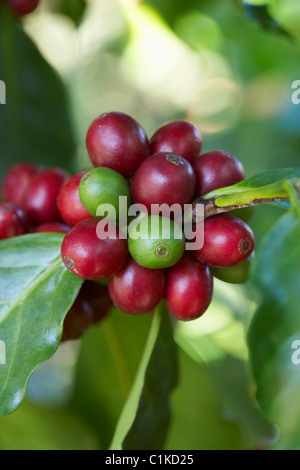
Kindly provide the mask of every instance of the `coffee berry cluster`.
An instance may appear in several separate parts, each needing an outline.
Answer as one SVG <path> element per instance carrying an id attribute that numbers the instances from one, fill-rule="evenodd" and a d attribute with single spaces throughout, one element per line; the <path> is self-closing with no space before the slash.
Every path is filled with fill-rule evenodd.
<path id="1" fill-rule="evenodd" d="M 204 242 L 196 249 L 188 250 L 182 225 L 170 214 L 168 237 L 163 230 L 166 217 L 154 211 L 153 208 L 176 205 L 182 208 L 211 191 L 240 182 L 245 178 L 244 168 L 239 160 L 225 151 L 217 150 L 202 153 L 202 136 L 192 123 L 178 120 L 162 125 L 149 139 L 139 123 L 129 115 L 119 112 L 109 112 L 97 117 L 91 124 L 86 135 L 86 147 L 91 163 L 90 168 L 70 176 L 61 168 L 43 168 L 30 164 L 15 165 L 6 174 L 3 183 L 3 201 L 0 205 L 0 239 L 32 232 L 64 232 L 61 250 L 62 261 L 70 271 L 84 280 L 80 295 L 65 320 L 70 319 L 70 325 L 79 324 L 65 338 L 75 336 L 89 324 L 104 317 L 112 304 L 125 313 L 137 315 L 151 312 L 164 299 L 170 314 L 177 319 L 184 321 L 199 318 L 208 308 L 212 300 L 214 276 L 226 280 L 243 283 L 244 268 L 253 252 L 255 243 L 252 230 L 242 219 L 226 214 L 212 216 L 204 220 Z M 128 211 L 133 205 L 141 209 L 125 225 L 121 223 L 122 211 Z M 238 268 L 240 281 L 227 272 Z M 78 314 L 83 304 L 91 313 Z M 112 207 L 115 218 L 107 216 Z M 155 238 L 152 229 L 154 225 L 157 229 Z"/>
<path id="2" fill-rule="evenodd" d="M 78 185 L 80 178 L 77 174 L 72 177 L 63 169 L 54 167 L 50 168 L 45 168 L 29 163 L 22 163 L 12 166 L 5 175 L 2 184 L 2 201 L 0 201 L 0 240 L 30 233 L 61 233 L 66 234 L 71 229 L 72 217 L 67 218 L 69 225 L 63 220 L 58 204 L 58 197 L 61 204 L 64 194 L 68 194 L 68 201 L 64 203 L 64 211 L 71 211 L 72 203 L 78 218 L 79 216 L 83 220 L 90 216 L 82 207 L 78 195 Z M 67 315 L 64 322 L 62 341 L 79 339 L 90 326 L 102 320 L 108 314 L 112 304 L 108 291 L 107 285 L 92 281 L 85 281 L 82 286 L 74 303 Z"/>

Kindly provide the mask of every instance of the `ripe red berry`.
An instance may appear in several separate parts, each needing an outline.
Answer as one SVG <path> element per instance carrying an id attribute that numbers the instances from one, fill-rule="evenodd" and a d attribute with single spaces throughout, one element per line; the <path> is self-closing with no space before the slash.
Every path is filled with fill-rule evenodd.
<path id="1" fill-rule="evenodd" d="M 34 11 L 37 7 L 39 3 L 39 0 L 7 0 L 7 1 L 11 8 L 17 16 L 21 17 L 26 15 Z"/>
<path id="2" fill-rule="evenodd" d="M 123 265 L 127 258 L 128 252 L 127 240 L 119 237 L 120 232 L 118 227 L 114 226 L 116 234 L 114 239 L 111 235 L 105 239 L 100 239 L 97 234 L 98 219 L 88 219 L 73 227 L 63 240 L 61 252 L 63 261 L 68 269 L 76 275 L 84 279 L 93 280 L 105 278 L 115 273 Z"/>
<path id="3" fill-rule="evenodd" d="M 149 144 L 145 132 L 139 124 L 132 118 L 126 114 L 118 112 L 110 112 L 100 116 L 93 121 L 88 130 L 86 138 L 86 147 L 92 163 L 95 168 L 101 166 L 108 167 L 120 173 L 127 178 L 131 176 L 140 164 L 149 154 Z"/>
<path id="4" fill-rule="evenodd" d="M 193 165 L 196 176 L 196 185 L 195 196 L 198 197 L 208 193 L 216 189 L 232 185 L 241 181 L 246 177 L 242 163 L 232 155 L 223 151 L 212 151 L 199 156 Z"/>
<path id="5" fill-rule="evenodd" d="M 86 172 L 81 172 L 72 176 L 65 181 L 60 190 L 57 201 L 59 210 L 62 218 L 67 225 L 73 226 L 87 219 L 92 218 L 92 215 L 86 210 L 81 201 L 79 195 L 79 186 L 81 179 Z"/>
<path id="6" fill-rule="evenodd" d="M 106 317 L 112 304 L 109 296 L 107 287 L 99 285 L 98 283 L 91 281 L 85 281 L 82 286 L 76 299 L 65 319 L 63 329 L 62 341 L 75 340 L 80 339 L 87 330 L 90 327 L 94 324 L 99 322 L 105 317 Z"/>
<path id="7" fill-rule="evenodd" d="M 140 166 L 134 175 L 132 181 L 131 189 L 134 202 L 142 204 L 146 206 L 149 213 L 151 212 L 151 204 L 167 204 L 170 206 L 176 203 L 182 207 L 190 202 L 193 196 L 195 188 L 195 175 L 192 167 L 189 162 L 182 157 L 172 153 L 161 152 L 149 156 Z"/>
<path id="8" fill-rule="evenodd" d="M 202 315 L 207 309 L 211 303 L 213 290 L 213 278 L 211 274 L 210 269 L 207 265 L 201 263 L 191 254 L 186 252 L 179 262 L 167 270 L 165 298 L 167 308 L 172 315 L 178 319 L 184 321 L 196 319 Z"/>
<path id="9" fill-rule="evenodd" d="M 113 306 L 111 298 L 109 294 L 107 285 L 100 284 L 99 282 L 91 281 L 85 281 L 82 287 L 85 296 L 93 310 L 93 316 L 92 320 L 94 324 L 99 322 L 106 317 L 109 312 L 110 308 Z"/>
<path id="10" fill-rule="evenodd" d="M 38 173 L 30 182 L 26 194 L 24 204 L 25 211 L 32 223 L 39 225 L 48 222 L 52 222 L 61 221 L 61 216 L 58 209 L 57 202 L 57 198 L 62 185 L 68 177 L 65 171 L 59 168 L 50 168 Z"/>
<path id="11" fill-rule="evenodd" d="M 41 168 L 35 165 L 26 163 L 24 164 L 17 164 L 11 167 L 8 171 L 4 177 L 2 185 L 2 194 L 3 200 L 13 202 L 21 208 L 24 206 L 24 198 L 29 184 L 32 178 L 41 171 Z"/>
<path id="12" fill-rule="evenodd" d="M 22 210 L 12 202 L 0 202 L 0 240 L 24 234 L 27 230 L 27 221 L 26 216 Z"/>
<path id="13" fill-rule="evenodd" d="M 67 225 L 60 222 L 51 222 L 40 225 L 33 230 L 33 233 L 40 233 L 44 232 L 55 233 L 68 233 L 71 227 L 67 226 Z"/>
<path id="14" fill-rule="evenodd" d="M 250 256 L 254 249 L 255 245 L 254 235 L 250 227 L 243 221 L 235 217 L 223 214 L 207 218 L 204 223 L 204 244 L 202 248 L 193 252 L 200 261 L 209 265 L 217 267 L 227 267 L 236 265 L 244 261 Z"/>
<path id="15" fill-rule="evenodd" d="M 148 269 L 137 264 L 131 257 L 122 268 L 109 278 L 108 285 L 110 295 L 115 306 L 124 312 L 135 315 L 140 314 L 147 313 L 153 310 L 159 303 L 163 297 L 165 281 L 164 271 L 160 269 Z"/>
<path id="16" fill-rule="evenodd" d="M 93 321 L 93 310 L 91 306 L 87 300 L 84 294 L 83 289 L 81 289 L 74 303 L 65 318 L 63 328 L 63 332 L 62 336 L 61 341 L 65 341 L 74 340 L 80 339 L 92 323 Z"/>
<path id="17" fill-rule="evenodd" d="M 186 121 L 174 121 L 160 127 L 153 135 L 150 140 L 150 149 L 151 153 L 164 152 L 169 152 L 177 154 L 181 156 L 193 164 L 195 160 L 200 154 L 202 146 L 202 137 L 198 130 L 190 123 Z"/>

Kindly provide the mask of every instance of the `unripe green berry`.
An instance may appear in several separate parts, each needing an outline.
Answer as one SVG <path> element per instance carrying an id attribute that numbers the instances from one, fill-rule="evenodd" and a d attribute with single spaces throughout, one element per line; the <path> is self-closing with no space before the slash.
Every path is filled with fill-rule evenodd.
<path id="1" fill-rule="evenodd" d="M 79 189 L 79 194 L 81 202 L 88 212 L 95 217 L 104 216 L 104 214 L 100 214 L 98 210 L 100 205 L 109 204 L 115 208 L 117 221 L 119 217 L 120 202 L 119 197 L 122 196 L 127 198 L 126 205 L 126 211 L 131 203 L 131 197 L 129 185 L 126 179 L 120 174 L 114 170 L 104 167 L 97 167 L 84 174 L 80 182 Z"/>
<path id="2" fill-rule="evenodd" d="M 172 220 L 156 215 L 142 217 L 137 223 L 130 223 L 128 235 L 128 245 L 130 253 L 136 262 L 142 266 L 152 269 L 160 269 L 167 268 L 177 263 L 184 253 L 185 245 L 185 239 L 181 227 Z"/>

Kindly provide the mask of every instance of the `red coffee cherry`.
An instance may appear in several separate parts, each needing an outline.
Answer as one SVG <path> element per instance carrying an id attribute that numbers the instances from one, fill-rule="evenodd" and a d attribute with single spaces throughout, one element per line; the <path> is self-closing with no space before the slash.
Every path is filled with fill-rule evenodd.
<path id="1" fill-rule="evenodd" d="M 227 267 L 236 265 L 244 261 L 250 256 L 254 249 L 255 245 L 254 235 L 250 227 L 243 221 L 235 217 L 223 214 L 207 218 L 204 223 L 204 244 L 202 248 L 193 252 L 197 259 L 206 264 L 217 267 Z"/>
<path id="2" fill-rule="evenodd" d="M 21 17 L 26 15 L 34 11 L 37 7 L 39 3 L 39 0 L 7 0 L 8 3 L 11 8 L 17 16 Z"/>
<path id="3" fill-rule="evenodd" d="M 242 163 L 232 155 L 226 152 L 217 150 L 218 151 L 212 151 L 199 156 L 193 165 L 196 176 L 196 185 L 195 196 L 198 197 L 208 193 L 216 189 L 232 185 L 237 183 L 245 179 L 245 172 Z"/>
<path id="4" fill-rule="evenodd" d="M 133 202 L 142 204 L 146 206 L 149 213 L 151 212 L 151 204 L 167 204 L 170 206 L 176 203 L 182 207 L 190 202 L 193 196 L 195 188 L 195 175 L 192 167 L 189 162 L 182 157 L 172 153 L 161 152 L 149 156 L 140 166 L 132 178 L 131 192 L 132 191 Z"/>
<path id="5" fill-rule="evenodd" d="M 65 318 L 63 328 L 63 332 L 61 342 L 80 339 L 93 322 L 93 310 L 91 306 L 87 300 L 82 289 L 81 289 L 74 303 Z"/>
<path id="6" fill-rule="evenodd" d="M 58 207 L 62 218 L 67 225 L 73 226 L 87 219 L 92 218 L 92 216 L 85 208 L 81 202 L 79 195 L 79 187 L 80 181 L 83 175 L 87 172 L 83 171 L 72 176 L 65 181 L 60 190 L 58 197 Z"/>
<path id="7" fill-rule="evenodd" d="M 18 206 L 11 202 L 0 202 L 0 240 L 13 237 L 20 235 L 25 234 L 27 230 L 27 221 L 26 216 L 22 210 Z"/>
<path id="8" fill-rule="evenodd" d="M 116 239 L 111 236 L 105 239 L 98 238 L 97 231 L 98 219 L 88 219 L 72 228 L 66 235 L 63 241 L 61 252 L 63 261 L 68 269 L 76 275 L 84 279 L 90 280 L 103 279 L 115 273 L 123 265 L 127 258 L 128 252 L 127 240 L 119 238 L 120 230 L 115 226 Z M 111 227 L 114 225 L 111 222 Z"/>
<path id="9" fill-rule="evenodd" d="M 23 164 L 17 164 L 13 166 L 9 169 L 4 177 L 2 185 L 2 192 L 3 200 L 13 202 L 21 208 L 23 208 L 24 204 L 24 198 L 29 184 L 32 178 L 41 171 L 41 168 L 35 165 L 34 164 Z"/>
<path id="10" fill-rule="evenodd" d="M 126 114 L 118 112 L 110 112 L 100 116 L 93 121 L 88 130 L 86 138 L 86 147 L 92 163 L 94 167 L 98 167 L 102 166 L 110 168 L 120 173 L 127 178 L 131 176 L 140 164 L 149 154 L 149 144 L 145 132 L 139 124 L 132 118 Z"/>
<path id="11" fill-rule="evenodd" d="M 39 173 L 31 180 L 27 189 L 24 205 L 25 212 L 32 223 L 38 225 L 48 222 L 57 222 L 62 220 L 57 205 L 57 198 L 62 185 L 68 177 L 67 173 L 63 170 L 59 168 L 50 168 Z"/>
<path id="12" fill-rule="evenodd" d="M 44 232 L 53 233 L 67 233 L 70 231 L 71 227 L 67 226 L 67 225 L 60 222 L 51 222 L 40 225 L 34 229 L 33 228 L 33 233 L 40 233 Z"/>
<path id="13" fill-rule="evenodd" d="M 168 152 L 180 155 L 192 164 L 199 155 L 202 147 L 202 137 L 199 131 L 190 123 L 186 121 L 174 121 L 160 127 L 153 135 L 150 140 L 150 148 L 151 154 L 159 152 Z"/>
<path id="14" fill-rule="evenodd" d="M 107 316 L 113 304 L 108 290 L 108 286 L 99 283 L 94 281 L 85 281 L 82 287 L 85 296 L 93 310 L 93 316 L 92 320 L 94 324 L 98 323 Z"/>
<path id="15" fill-rule="evenodd" d="M 166 305 L 170 313 L 176 318 L 183 321 L 191 320 L 199 318 L 207 309 L 211 303 L 213 291 L 213 278 L 211 274 L 210 269 L 207 265 L 201 263 L 191 254 L 186 252 L 179 262 L 167 270 L 165 297 Z"/>
<path id="16" fill-rule="evenodd" d="M 107 316 L 112 305 L 108 292 L 107 286 L 102 286 L 93 281 L 85 281 L 82 286 L 76 299 L 65 319 L 63 329 L 63 333 L 61 341 L 77 340 L 81 338 L 88 329 L 94 324 L 98 323 Z"/>
<path id="17" fill-rule="evenodd" d="M 122 268 L 109 278 L 108 283 L 108 287 L 111 298 L 115 306 L 124 312 L 135 315 L 147 313 L 153 310 L 159 303 L 163 297 L 164 292 L 165 280 L 164 271 L 159 269 L 148 269 L 137 264 L 131 257 Z"/>

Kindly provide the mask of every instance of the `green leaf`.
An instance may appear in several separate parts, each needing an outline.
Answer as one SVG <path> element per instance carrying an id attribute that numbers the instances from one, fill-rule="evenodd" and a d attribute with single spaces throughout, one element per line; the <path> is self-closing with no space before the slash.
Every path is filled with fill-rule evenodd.
<path id="1" fill-rule="evenodd" d="M 115 428 L 127 398 L 130 392 L 149 333 L 152 319 L 151 315 L 129 315 L 114 308 L 106 318 L 95 327 L 89 329 L 82 339 L 79 358 L 76 367 L 76 375 L 73 395 L 69 407 L 90 424 L 98 435 L 103 449 L 108 448 L 113 437 Z"/>
<path id="2" fill-rule="evenodd" d="M 62 80 L 46 61 L 40 53 L 34 44 L 24 32 L 15 17 L 4 7 L 3 2 L 0 2 L 0 79 L 6 83 L 6 104 L 0 106 L 0 122 L 1 136 L 0 159 L 0 175 L 12 164 L 25 161 L 36 163 L 40 165 L 61 165 L 66 169 L 70 169 L 75 150 L 68 108 L 68 101 Z"/>
<path id="3" fill-rule="evenodd" d="M 253 203 L 253 204 L 267 202 L 284 207 L 290 207 L 288 200 L 290 193 L 285 183 L 289 182 L 298 188 L 300 173 L 300 168 L 287 168 L 285 169 L 276 169 L 261 173 L 248 178 L 234 185 L 218 189 L 207 194 L 203 198 L 207 200 L 213 198 L 215 207 L 241 206 Z M 273 198 L 275 201 L 271 201 Z"/>
<path id="4" fill-rule="evenodd" d="M 190 324 L 179 322 L 175 331 L 175 339 L 178 345 L 203 369 L 207 369 L 214 387 L 214 393 L 223 417 L 227 417 L 230 421 L 238 423 L 242 430 L 244 438 L 244 447 L 248 449 L 258 448 L 274 442 L 277 435 L 273 427 L 262 414 L 255 399 L 254 390 L 254 381 L 248 371 L 248 352 L 246 343 L 244 339 L 249 320 L 252 316 L 252 305 L 253 299 L 247 299 L 248 295 L 246 288 L 242 288 L 232 285 L 225 284 L 215 279 L 214 292 L 214 298 L 210 307 L 204 316 Z M 213 446 L 219 445 L 218 436 L 215 434 Z M 206 442 L 204 438 L 197 437 L 199 442 Z M 201 387 L 201 395 L 206 393 Z M 200 419 L 205 421 L 205 413 Z M 194 426 L 199 427 L 200 423 Z"/>
<path id="5" fill-rule="evenodd" d="M 256 22 L 260 27 L 269 32 L 278 34 L 282 35 L 291 39 L 291 35 L 273 18 L 269 12 L 269 5 L 267 4 L 257 5 L 250 2 L 243 2 L 242 4 L 244 12 L 246 17 Z"/>
<path id="6" fill-rule="evenodd" d="M 293 342 L 300 340 L 300 319 L 299 312 L 300 292 L 299 288 L 300 282 L 300 222 L 295 212 L 289 212 L 281 218 L 266 237 L 259 250 L 254 265 L 253 280 L 262 297 L 261 305 L 255 315 L 251 325 L 248 338 L 252 368 L 257 385 L 257 398 L 263 411 L 268 418 L 280 427 L 280 438 L 275 448 L 282 449 L 300 449 L 300 407 L 299 398 L 300 376 L 300 368 L 293 360 Z"/>
<path id="7" fill-rule="evenodd" d="M 5 357 L 4 364 L 0 364 L 0 416 L 14 411 L 23 399 L 28 378 L 38 365 L 51 357 L 58 347 L 62 331 L 64 318 L 72 305 L 83 281 L 68 271 L 62 262 L 60 252 L 63 234 L 31 234 L 0 241 L 0 339 L 5 346 Z"/>
<path id="8" fill-rule="evenodd" d="M 117 426 L 114 438 L 110 447 L 111 450 L 128 450 L 161 449 L 165 441 L 170 421 L 169 395 L 177 383 L 177 350 L 173 338 L 173 332 L 169 315 L 163 303 L 157 309 L 153 317 L 152 325 L 136 377 L 130 394 L 124 408 Z"/>
<path id="9" fill-rule="evenodd" d="M 218 392 L 210 371 L 204 363 L 197 363 L 186 354 L 183 350 L 179 349 L 179 355 L 181 375 L 179 384 L 172 397 L 172 424 L 165 447 L 166 450 L 188 450 L 194 449 L 201 450 L 245 450 L 245 445 L 242 427 L 235 421 L 227 419 L 220 407 Z"/>

